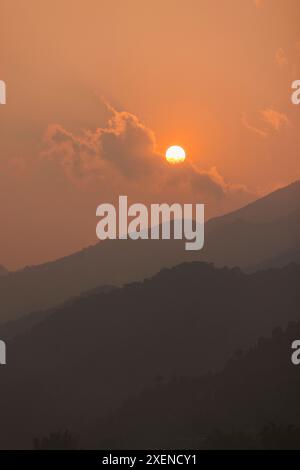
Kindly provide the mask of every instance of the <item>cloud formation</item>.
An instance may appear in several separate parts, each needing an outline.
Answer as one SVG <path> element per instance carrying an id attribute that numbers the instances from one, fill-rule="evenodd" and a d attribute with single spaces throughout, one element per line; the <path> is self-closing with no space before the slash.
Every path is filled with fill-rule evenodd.
<path id="1" fill-rule="evenodd" d="M 287 115 L 276 110 L 272 108 L 267 108 L 259 111 L 260 116 L 260 120 L 262 121 L 264 125 L 257 126 L 249 123 L 245 113 L 242 116 L 242 123 L 244 127 L 254 132 L 260 136 L 264 138 L 269 136 L 272 130 L 278 132 L 282 127 L 289 124 L 289 121 Z"/>
<path id="2" fill-rule="evenodd" d="M 245 128 L 249 130 L 254 132 L 259 135 L 259 136 L 264 138 L 268 136 L 268 134 L 265 130 L 255 126 L 249 123 L 247 117 L 245 113 L 242 116 L 242 123 Z"/>
<path id="3" fill-rule="evenodd" d="M 271 108 L 268 108 L 261 111 L 261 114 L 264 121 L 271 126 L 274 130 L 279 131 L 279 129 L 284 125 L 288 125 L 289 121 L 286 115 Z"/>
<path id="4" fill-rule="evenodd" d="M 288 60 L 283 49 L 284 48 L 280 48 L 276 51 L 275 56 L 275 60 L 276 64 L 280 67 L 282 67 L 288 64 Z"/>
<path id="5" fill-rule="evenodd" d="M 127 112 L 119 112 L 108 106 L 111 116 L 105 128 L 98 128 L 94 131 L 88 130 L 79 135 L 75 135 L 58 124 L 49 125 L 45 137 L 47 149 L 44 155 L 58 160 L 70 178 L 84 178 L 93 174 L 100 176 L 106 169 L 116 170 L 124 177 L 131 179 L 147 174 L 152 171 L 158 156 L 155 151 L 155 141 L 154 134 L 140 122 L 136 116 Z"/>
<path id="6" fill-rule="evenodd" d="M 254 5 L 259 8 L 263 6 L 264 0 L 253 0 Z"/>
<path id="7" fill-rule="evenodd" d="M 58 124 L 49 125 L 45 137 L 46 148 L 42 155 L 60 165 L 64 173 L 72 182 L 79 184 L 87 182 L 90 186 L 93 180 L 97 185 L 100 181 L 111 182 L 111 189 L 121 192 L 140 194 L 148 200 L 157 196 L 160 200 L 197 201 L 208 201 L 213 205 L 224 206 L 224 210 L 233 208 L 253 199 L 253 195 L 244 186 L 226 183 L 215 167 L 204 171 L 188 160 L 183 165 L 169 165 L 162 154 L 158 153 L 154 133 L 148 128 L 134 115 L 125 111 L 118 111 L 107 104 L 110 117 L 105 127 L 84 131 L 79 136 L 67 130 Z"/>

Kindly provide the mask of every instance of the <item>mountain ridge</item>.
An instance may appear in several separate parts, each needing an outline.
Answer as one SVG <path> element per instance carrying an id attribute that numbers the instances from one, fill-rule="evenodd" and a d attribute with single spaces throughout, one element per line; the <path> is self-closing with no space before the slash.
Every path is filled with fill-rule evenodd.
<path id="1" fill-rule="evenodd" d="M 10 442 L 27 447 L 31 443 L 25 440 L 69 425 L 80 426 L 81 420 L 90 421 L 96 414 L 100 417 L 119 406 L 126 399 L 160 380 L 167 380 L 180 376 L 193 377 L 221 369 L 235 350 L 251 346 L 259 336 L 268 334 L 274 327 L 299 320 L 300 295 L 299 291 L 300 265 L 294 264 L 278 269 L 271 269 L 250 274 L 243 273 L 239 268 L 217 268 L 207 263 L 193 262 L 162 270 L 152 278 L 109 291 L 82 296 L 57 308 L 37 324 L 7 342 L 9 362 L 1 371 L 0 378 L 1 397 L 0 412 L 6 435 L 2 437 L 1 446 L 8 446 Z M 34 409 L 30 408 L 29 403 L 34 403 Z"/>
<path id="2" fill-rule="evenodd" d="M 163 267 L 171 267 L 185 261 L 205 261 L 212 262 L 219 266 L 238 266 L 244 269 L 263 264 L 268 267 L 265 260 L 283 257 L 284 253 L 298 252 L 300 236 L 300 180 L 290 185 L 253 202 L 235 212 L 207 221 L 205 228 L 205 247 L 199 252 L 184 251 L 184 240 L 107 240 L 85 248 L 80 251 L 57 260 L 11 273 L 0 278 L 0 297 L 1 301 L 0 323 L 10 321 L 30 312 L 51 308 L 85 291 L 104 285 L 113 285 L 118 286 L 152 276 Z"/>

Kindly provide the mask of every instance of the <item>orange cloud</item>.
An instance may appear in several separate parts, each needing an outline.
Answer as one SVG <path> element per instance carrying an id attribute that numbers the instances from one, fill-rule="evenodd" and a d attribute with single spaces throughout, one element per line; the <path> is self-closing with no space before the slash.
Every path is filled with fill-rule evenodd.
<path id="1" fill-rule="evenodd" d="M 288 64 L 288 61 L 284 51 L 282 48 L 279 48 L 276 52 L 275 56 L 275 60 L 276 64 L 280 67 L 282 67 Z"/>
<path id="2" fill-rule="evenodd" d="M 264 2 L 264 0 L 253 0 L 254 5 L 259 8 L 263 6 Z"/>
<path id="3" fill-rule="evenodd" d="M 281 113 L 271 108 L 267 108 L 267 109 L 261 111 L 261 114 L 265 122 L 269 124 L 271 127 L 277 131 L 284 125 L 289 123 L 287 116 L 283 113 Z"/>
<path id="4" fill-rule="evenodd" d="M 99 185 L 100 181 L 111 182 L 111 188 L 117 191 L 124 191 L 128 194 L 133 192 L 141 194 L 148 199 L 158 197 L 162 200 L 169 199 L 190 201 L 195 200 L 209 201 L 213 205 L 220 204 L 228 209 L 226 203 L 230 204 L 230 208 L 240 205 L 253 199 L 254 195 L 243 186 L 226 183 L 216 168 L 204 170 L 187 161 L 181 165 L 170 166 L 165 160 L 164 156 L 157 151 L 154 133 L 148 128 L 134 115 L 125 111 L 119 112 L 107 104 L 111 116 L 105 127 L 83 132 L 79 135 L 75 135 L 58 124 L 49 126 L 45 136 L 46 148 L 42 156 L 59 164 L 68 178 L 76 184 Z"/>
<path id="5" fill-rule="evenodd" d="M 290 124 L 289 123 L 288 117 L 283 113 L 277 111 L 271 108 L 267 108 L 260 111 L 261 120 L 269 126 L 256 126 L 249 123 L 245 114 L 245 112 L 242 116 L 242 123 L 244 127 L 254 132 L 260 136 L 264 138 L 269 136 L 271 130 L 279 131 L 282 126 Z"/>
<path id="6" fill-rule="evenodd" d="M 245 128 L 249 130 L 254 132 L 259 135 L 259 136 L 264 138 L 268 136 L 268 133 L 263 129 L 257 127 L 249 123 L 245 114 L 243 114 L 242 117 L 242 123 Z"/>

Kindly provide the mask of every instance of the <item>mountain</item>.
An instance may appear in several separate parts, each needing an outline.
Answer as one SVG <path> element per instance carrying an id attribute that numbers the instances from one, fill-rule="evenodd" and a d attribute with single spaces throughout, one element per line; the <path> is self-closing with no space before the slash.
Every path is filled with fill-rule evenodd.
<path id="1" fill-rule="evenodd" d="M 175 377 L 187 377 L 193 379 L 203 374 L 220 370 L 237 349 L 244 349 L 255 343 L 257 337 L 268 334 L 276 325 L 286 325 L 288 320 L 299 320 L 300 294 L 299 290 L 300 266 L 293 264 L 281 269 L 272 269 L 247 275 L 237 268 L 216 268 L 210 264 L 194 262 L 163 270 L 150 279 L 106 292 L 94 292 L 77 298 L 53 310 L 38 323 L 7 342 L 8 363 L 0 369 L 1 400 L 0 404 L 1 426 L 0 446 L 4 448 L 31 446 L 33 437 L 40 436 L 59 429 L 80 429 L 94 420 L 114 411 L 127 399 L 140 393 L 144 388 L 171 381 Z"/>
<path id="2" fill-rule="evenodd" d="M 127 282 L 143 279 L 156 273 L 163 267 L 168 267 L 190 258 L 184 248 L 184 240 L 135 240 L 109 240 L 101 242 L 68 256 L 55 261 L 31 267 L 12 273 L 0 279 L 0 323 L 14 320 L 29 312 L 51 308 L 85 291 L 91 290 L 103 285 L 114 285 L 119 286 Z"/>
<path id="3" fill-rule="evenodd" d="M 279 189 L 235 211 L 220 217 L 212 218 L 211 225 L 215 227 L 231 222 L 238 219 L 250 223 L 269 223 L 278 220 L 300 210 L 300 181 L 298 180 L 289 185 Z"/>
<path id="4" fill-rule="evenodd" d="M 300 338 L 300 322 L 290 322 L 285 331 L 278 327 L 273 330 L 271 337 L 260 338 L 252 349 L 238 352 L 230 358 L 223 370 L 214 374 L 208 374 L 194 378 L 178 377 L 163 383 L 157 383 L 124 403 L 116 412 L 109 415 L 106 420 L 95 420 L 84 433 L 86 444 L 91 447 L 115 449 L 208 449 L 235 449 L 242 448 L 300 449 L 300 368 L 291 363 L 291 345 L 294 340 Z"/>
<path id="5" fill-rule="evenodd" d="M 7 275 L 9 271 L 4 267 L 5 266 L 0 265 L 0 277 L 3 276 Z"/>
<path id="6" fill-rule="evenodd" d="M 72 297 L 101 285 L 113 285 L 120 286 L 126 283 L 141 280 L 155 274 L 163 267 L 171 267 L 185 261 L 212 261 L 218 266 L 238 266 L 244 269 L 253 268 L 262 264 L 266 269 L 269 265 L 267 261 L 282 257 L 286 253 L 299 252 L 300 230 L 300 180 L 285 188 L 276 191 L 234 212 L 208 221 L 205 228 L 205 248 L 199 252 L 185 251 L 183 240 L 107 240 L 66 257 L 52 262 L 26 268 L 0 278 L 0 322 L 11 321 L 29 312 L 52 308 Z"/>
<path id="7" fill-rule="evenodd" d="M 278 190 L 230 214 L 210 220 L 206 226 L 206 239 L 205 248 L 199 254 L 198 259 L 213 261 L 217 266 L 239 266 L 245 269 L 263 264 L 266 268 L 272 266 L 272 261 L 268 265 L 268 260 L 281 259 L 288 253 L 297 253 L 300 249 L 300 180 L 288 186 Z"/>
<path id="8" fill-rule="evenodd" d="M 253 272 L 259 270 L 267 269 L 268 268 L 272 267 L 276 268 L 285 266 L 286 265 L 291 263 L 295 263 L 300 264 L 300 250 L 296 250 L 298 251 L 290 251 L 282 254 L 274 258 L 264 260 L 264 261 L 254 266 L 249 267 L 249 270 Z"/>
<path id="9" fill-rule="evenodd" d="M 0 336 L 1 340 L 7 341 L 13 338 L 18 335 L 23 334 L 28 331 L 34 326 L 42 321 L 56 311 L 54 307 L 53 309 L 43 310 L 38 310 L 25 315 L 15 320 L 3 323 L 0 326 Z M 91 295 L 110 292 L 116 288 L 113 286 L 100 286 L 90 290 L 83 293 L 78 296 L 78 298 L 82 298 Z M 77 296 L 65 302 L 60 306 L 64 307 L 68 305 L 72 305 L 75 300 L 76 302 Z"/>

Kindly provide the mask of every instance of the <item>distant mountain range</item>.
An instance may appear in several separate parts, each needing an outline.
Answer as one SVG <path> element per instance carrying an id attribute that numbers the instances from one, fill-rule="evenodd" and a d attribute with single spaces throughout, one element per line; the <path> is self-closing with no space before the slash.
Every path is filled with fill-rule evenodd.
<path id="1" fill-rule="evenodd" d="M 114 285 L 118 286 L 152 276 L 162 268 L 174 266 L 180 262 L 200 260 L 213 262 L 218 266 L 238 266 L 244 269 L 254 270 L 271 266 L 282 266 L 293 260 L 294 253 L 296 262 L 299 258 L 300 242 L 300 181 L 274 192 L 232 213 L 207 221 L 205 229 L 205 249 L 199 252 L 185 252 L 183 240 L 108 240 L 89 247 L 62 259 L 10 273 L 0 278 L 0 323 L 13 320 L 29 312 L 52 308 L 74 296 L 102 285 Z"/>
<path id="2" fill-rule="evenodd" d="M 8 274 L 8 271 L 4 266 L 0 265 L 0 276 L 4 276 Z"/>
<path id="3" fill-rule="evenodd" d="M 300 251 L 300 180 L 288 186 L 278 190 L 238 210 L 224 216 L 210 220 L 206 226 L 206 239 L 205 248 L 200 254 L 201 259 L 212 261 L 218 266 L 238 266 L 244 269 L 254 269 L 258 266 L 270 267 L 274 264 L 282 266 L 291 261 L 291 255 Z"/>
<path id="4" fill-rule="evenodd" d="M 221 370 L 236 350 L 246 349 L 257 341 L 258 337 L 269 334 L 275 326 L 298 320 L 300 316 L 300 265 L 294 264 L 281 268 L 246 274 L 237 268 L 215 268 L 210 264 L 194 262 L 163 270 L 150 279 L 105 292 L 97 291 L 79 297 L 49 312 L 42 319 L 7 342 L 8 364 L 0 369 L 1 400 L 0 405 L 1 427 L 0 447 L 5 448 L 31 447 L 33 438 L 60 429 L 86 429 L 117 409 L 126 400 L 146 389 L 184 377 L 193 380 L 202 375 Z M 232 403 L 228 388 L 224 384 L 228 405 L 223 414 L 227 412 L 229 421 L 231 407 L 238 414 L 238 402 Z M 184 395 L 181 412 L 185 415 L 185 406 L 189 411 L 194 399 Z M 218 401 L 222 393 L 222 382 L 218 381 L 216 392 Z M 151 427 L 144 425 L 139 434 L 151 433 Z M 242 373 L 240 386 L 236 383 L 236 394 L 246 379 Z M 199 395 L 199 404 L 202 410 L 206 402 Z M 270 370 L 277 365 L 269 355 Z M 203 393 L 209 395 L 211 389 L 205 385 Z M 263 411 L 259 411 L 259 420 L 264 417 Z M 283 397 L 284 389 L 276 391 Z M 209 411 L 214 402 L 209 400 Z M 230 380 L 230 372 L 226 381 Z"/>
<path id="5" fill-rule="evenodd" d="M 277 449 L 300 449 L 300 366 L 296 366 L 291 363 L 291 345 L 295 338 L 300 338 L 300 321 L 290 323 L 286 330 L 276 327 L 269 337 L 259 339 L 254 347 L 245 351 L 237 351 L 230 359 L 223 370 L 215 374 L 206 374 L 196 378 L 178 377 L 171 380 L 158 382 L 126 402 L 115 412 L 109 415 L 106 420 L 95 419 L 83 435 L 87 445 L 92 448 L 115 449 L 239 449 L 255 448 Z"/>

